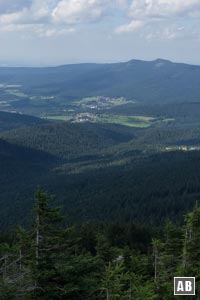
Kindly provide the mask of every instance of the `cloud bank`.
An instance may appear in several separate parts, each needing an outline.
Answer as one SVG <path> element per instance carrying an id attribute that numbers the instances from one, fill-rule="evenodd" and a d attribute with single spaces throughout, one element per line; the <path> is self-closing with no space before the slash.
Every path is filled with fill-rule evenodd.
<path id="1" fill-rule="evenodd" d="M 133 0 L 131 5 L 130 8 L 130 16 L 138 18 L 153 18 L 157 19 L 164 18 L 182 18 L 189 17 L 193 18 L 200 17 L 200 1 L 198 0 Z"/>
<path id="2" fill-rule="evenodd" d="M 146 27 L 150 30 L 158 32 L 158 28 L 166 34 L 164 35 L 172 38 L 176 37 L 175 31 L 184 35 L 184 28 L 188 26 L 187 22 L 195 21 L 199 27 L 200 13 L 200 0 L 109 0 L 20 0 L 16 1 L 10 0 L 0 0 L 0 31 L 20 31 L 29 30 L 39 35 L 48 37 L 75 32 L 77 27 L 103 23 L 104 20 L 110 20 L 110 31 L 119 34 L 128 34 L 139 31 Z M 148 37 L 153 36 L 152 32 L 147 32 Z M 170 34 L 165 33 L 170 32 Z"/>

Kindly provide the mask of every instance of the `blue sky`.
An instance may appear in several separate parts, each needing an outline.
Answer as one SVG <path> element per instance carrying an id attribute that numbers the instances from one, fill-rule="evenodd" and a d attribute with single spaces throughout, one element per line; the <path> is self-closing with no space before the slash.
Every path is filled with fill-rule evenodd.
<path id="1" fill-rule="evenodd" d="M 158 58 L 162 58 L 196 64 L 200 64 L 200 0 L 101 0 L 0 0 L 0 65 L 7 65 L 44 66 L 84 62 L 105 62 L 126 61 L 132 59 L 152 60 Z"/>

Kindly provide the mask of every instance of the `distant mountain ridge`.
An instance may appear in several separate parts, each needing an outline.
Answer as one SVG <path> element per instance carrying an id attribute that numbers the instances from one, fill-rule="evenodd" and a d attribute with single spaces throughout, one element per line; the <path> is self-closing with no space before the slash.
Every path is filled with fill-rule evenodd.
<path id="1" fill-rule="evenodd" d="M 127 62 L 107 64 L 100 64 L 88 63 L 45 68 L 0 68 L 0 83 L 20 84 L 25 92 L 31 91 L 39 95 L 54 95 L 66 100 L 101 95 L 116 97 L 124 96 L 128 99 L 134 99 L 139 102 L 156 103 L 165 103 L 200 102 L 200 66 L 191 65 L 182 63 L 175 63 L 167 60 L 159 59 L 152 61 L 131 60 Z"/>

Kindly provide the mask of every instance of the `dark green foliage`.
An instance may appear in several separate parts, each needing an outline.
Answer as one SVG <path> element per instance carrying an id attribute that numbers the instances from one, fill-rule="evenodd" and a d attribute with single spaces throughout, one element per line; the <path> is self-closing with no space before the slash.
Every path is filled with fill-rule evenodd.
<path id="1" fill-rule="evenodd" d="M 32 116 L 22 115 L 23 114 L 9 113 L 0 111 L 0 132 L 3 131 L 14 129 L 25 126 L 32 126 L 38 124 L 43 124 L 48 122 L 46 121 Z"/>
<path id="2" fill-rule="evenodd" d="M 194 210 L 186 216 L 186 223 L 184 239 L 184 248 L 183 257 L 184 261 L 183 264 L 187 272 L 191 273 L 192 275 L 198 277 L 196 278 L 200 278 L 200 249 L 199 245 L 200 241 L 200 209 L 197 205 Z"/>
<path id="3" fill-rule="evenodd" d="M 113 224 L 83 224 L 79 226 L 64 228 L 61 223 L 60 209 L 51 205 L 52 197 L 42 191 L 38 191 L 35 196 L 34 221 L 30 229 L 26 230 L 19 228 L 16 236 L 9 244 L 5 242 L 0 243 L 0 299 L 5 300 L 78 300 L 128 300 L 132 299 L 141 300 L 167 300 L 176 299 L 173 295 L 173 276 L 196 276 L 197 284 L 197 298 L 190 299 L 199 299 L 199 233 L 200 229 L 199 218 L 199 207 L 195 207 L 193 211 L 187 215 L 185 225 L 181 228 L 168 221 L 159 233 L 151 232 L 146 229 L 136 226 Z M 145 237 L 147 231 L 149 235 L 149 241 L 144 238 L 141 252 L 140 238 L 121 234 L 134 228 L 140 230 L 141 237 Z M 119 236 L 117 241 L 117 232 L 119 232 Z M 183 232 L 186 232 L 184 237 Z"/>
<path id="4" fill-rule="evenodd" d="M 167 104 L 162 103 L 152 104 L 136 103 L 132 104 L 132 103 L 116 106 L 108 111 L 110 114 L 132 116 L 132 115 L 141 116 L 150 116 L 156 118 L 161 118 L 161 117 L 172 120 L 167 124 L 162 123 L 162 127 L 170 127 L 170 129 L 178 127 L 180 129 L 188 128 L 193 129 L 197 126 L 199 127 L 200 109 L 200 103 L 196 101 L 191 103 L 187 103 L 183 101 L 184 102 L 178 103 L 174 102 Z M 106 113 L 106 110 L 103 112 Z"/>
<path id="5" fill-rule="evenodd" d="M 35 196 L 36 201 L 35 206 L 35 220 L 33 228 L 31 231 L 31 235 L 33 239 L 31 247 L 32 249 L 32 262 L 31 267 L 33 278 L 36 283 L 35 289 L 33 293 L 34 297 L 40 299 L 49 299 L 49 295 L 51 295 L 52 299 L 59 299 L 59 284 L 57 279 L 59 276 L 59 272 L 57 269 L 57 264 L 61 255 L 62 251 L 64 251 L 64 245 L 62 237 L 62 231 L 59 225 L 62 219 L 58 208 L 49 208 L 49 197 L 45 192 L 38 191 Z"/>
<path id="6" fill-rule="evenodd" d="M 90 123 L 82 124 L 72 124 L 63 122 L 38 125 L 20 128 L 1 133 L 0 146 L 0 227 L 4 230 L 22 222 L 27 225 L 32 217 L 30 213 L 34 198 L 31 196 L 38 186 L 43 186 L 52 193 L 59 195 L 58 205 L 62 205 L 66 216 L 64 222 L 70 224 L 91 221 L 116 221 L 125 223 L 133 221 L 142 224 L 163 224 L 168 218 L 179 223 L 183 221 L 182 215 L 191 209 L 200 195 L 200 154 L 198 148 L 200 144 L 200 134 L 198 128 L 186 128 L 180 127 L 137 129 L 108 124 L 103 125 Z M 11 118 L 15 118 L 13 114 L 8 114 Z M 185 150 L 179 152 L 179 147 Z"/>
<path id="7" fill-rule="evenodd" d="M 62 205 L 68 223 L 73 223 L 85 221 L 113 221 L 128 222 L 133 220 L 143 224 L 157 224 L 164 223 L 167 218 L 179 222 L 183 221 L 182 215 L 193 207 L 196 200 L 200 195 L 200 151 L 166 151 L 165 148 L 178 145 L 184 139 L 189 142 L 199 139 L 199 130 L 166 129 L 132 130 L 127 130 L 120 126 L 98 126 L 94 124 L 74 124 L 57 123 L 23 128 L 1 134 L 4 140 L 0 140 L 0 166 L 1 170 L 0 177 L 1 188 L 0 199 L 1 216 L 0 220 L 1 228 L 5 229 L 22 221 L 27 224 L 29 219 L 33 199 L 31 195 L 38 186 L 43 186 L 55 194 L 59 195 L 59 205 Z M 132 138 L 130 142 L 124 142 Z"/>
<path id="8" fill-rule="evenodd" d="M 37 187 L 39 183 L 42 183 L 44 177 L 48 172 L 48 168 L 55 166 L 57 159 L 53 156 L 43 152 L 11 144 L 5 141 L 0 139 L 0 171 L 1 199 L 0 201 L 2 206 L 1 209 L 1 229 L 12 226 L 14 223 L 19 225 L 19 220 L 23 222 L 24 218 L 31 210 L 33 200 L 29 193 L 34 193 L 34 191 Z M 22 188 L 23 189 L 23 196 L 20 191 Z"/>
<path id="9" fill-rule="evenodd" d="M 129 141 L 134 135 L 134 133 L 115 125 L 99 125 L 87 123 L 88 124 L 72 124 L 62 122 L 64 123 L 54 123 L 22 128 L 4 133 L 0 136 L 8 141 L 20 145 L 30 148 L 40 150 L 62 158 L 79 158 L 80 156 L 87 155 L 94 156 L 97 151 L 120 143 Z"/>

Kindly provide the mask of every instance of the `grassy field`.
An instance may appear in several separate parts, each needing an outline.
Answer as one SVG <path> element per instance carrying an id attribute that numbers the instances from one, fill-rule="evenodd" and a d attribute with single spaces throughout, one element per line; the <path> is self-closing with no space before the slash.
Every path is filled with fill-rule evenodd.
<path id="1" fill-rule="evenodd" d="M 69 121 L 73 118 L 70 116 L 56 115 L 55 116 L 51 115 L 48 116 L 46 116 L 42 118 L 52 120 L 61 121 Z"/>
<path id="2" fill-rule="evenodd" d="M 54 98 L 54 96 L 32 96 L 31 95 L 30 100 L 53 100 Z"/>
<path id="3" fill-rule="evenodd" d="M 151 126 L 152 125 L 152 121 L 154 121 L 154 118 L 146 116 L 147 117 L 139 116 L 132 116 L 112 115 L 98 115 L 96 121 L 98 123 L 109 123 L 122 125 L 132 127 L 143 128 L 147 128 Z M 73 120 L 73 117 L 69 115 L 50 115 L 43 118 L 48 119 L 60 121 L 68 121 Z"/>
<path id="4" fill-rule="evenodd" d="M 98 122 L 107 123 L 111 123 L 118 124 L 131 127 L 146 128 L 150 127 L 152 125 L 151 122 L 152 121 L 155 119 L 150 117 L 136 116 L 131 116 L 113 115 L 100 115 L 97 120 Z"/>
<path id="5" fill-rule="evenodd" d="M 18 88 L 22 87 L 22 85 L 12 84 L 0 83 L 0 88 Z"/>
<path id="6" fill-rule="evenodd" d="M 90 97 L 88 98 L 84 98 L 73 103 L 77 105 L 85 104 L 89 104 L 91 102 L 97 101 L 97 97 Z"/>
<path id="7" fill-rule="evenodd" d="M 106 106 L 110 105 L 111 106 L 117 106 L 126 104 L 131 103 L 136 103 L 136 101 L 134 100 L 128 100 L 124 98 L 109 98 L 109 99 L 105 105 Z M 79 106 L 84 105 L 88 105 L 94 102 L 96 102 L 96 104 L 100 104 L 98 103 L 102 101 L 99 101 L 99 97 L 87 97 L 89 98 L 84 98 L 78 101 L 74 102 L 75 104 Z"/>
<path id="8" fill-rule="evenodd" d="M 175 121 L 175 119 L 171 118 L 166 118 L 162 120 L 162 122 L 169 123 Z"/>
<path id="9" fill-rule="evenodd" d="M 21 92 L 17 90 L 11 90 L 13 89 L 9 90 L 6 90 L 7 93 L 14 96 L 22 98 L 27 97 L 27 95 L 22 92 Z"/>

